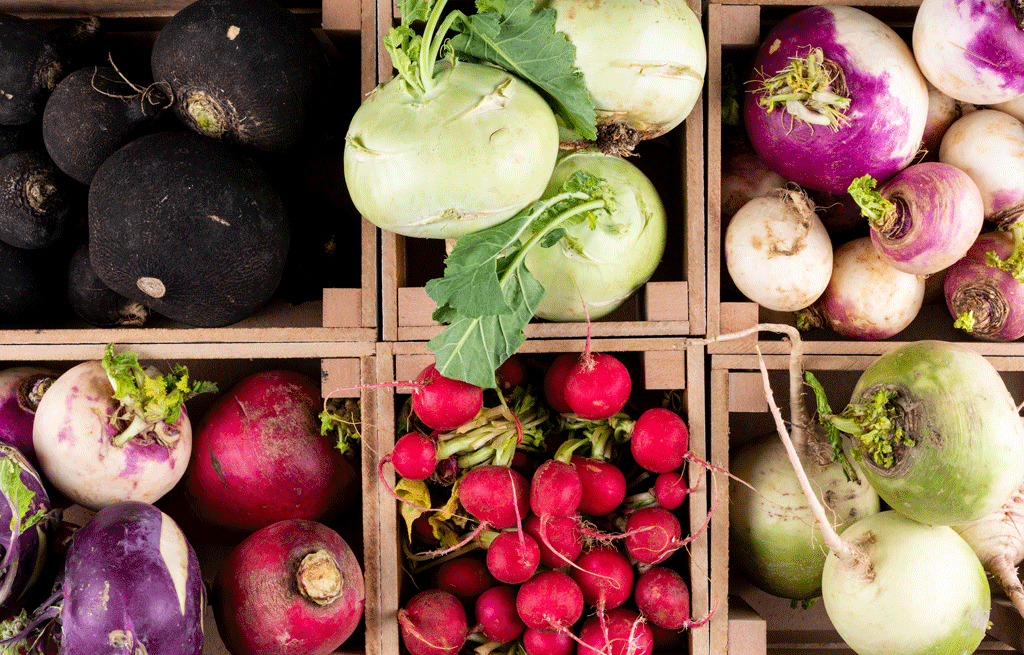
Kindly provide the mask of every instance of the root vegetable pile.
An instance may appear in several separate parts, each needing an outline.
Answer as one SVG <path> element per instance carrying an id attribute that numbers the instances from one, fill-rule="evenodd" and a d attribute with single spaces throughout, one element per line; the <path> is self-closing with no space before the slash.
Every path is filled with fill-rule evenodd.
<path id="1" fill-rule="evenodd" d="M 526 372 L 513 387 L 482 389 L 483 404 L 473 401 L 479 413 L 454 430 L 429 430 L 419 416 L 436 414 L 442 405 L 422 406 L 425 395 L 415 391 L 397 418 L 401 437 L 380 468 L 381 484 L 389 484 L 390 464 L 398 475 L 393 487 L 405 528 L 401 537 L 414 595 L 405 598 L 398 618 L 403 642 L 410 653 L 451 654 L 471 645 L 491 651 L 514 653 L 519 648 L 531 655 L 578 650 L 596 655 L 645 654 L 654 650 L 654 629 L 677 633 L 705 623 L 712 615 L 691 617 L 687 544 L 701 534 L 683 532 L 690 515 L 683 501 L 694 485 L 704 484 L 702 462 L 691 453 L 685 414 L 680 414 L 671 392 L 661 399 L 631 394 L 635 362 L 621 354 L 587 352 L 548 356 L 513 355 L 516 370 Z M 462 397 L 437 397 L 436 403 L 451 403 L 450 415 L 461 411 Z M 411 453 L 423 453 L 423 465 L 410 466 L 413 476 L 403 476 Z M 547 402 L 545 396 L 565 401 L 563 412 Z M 438 384 L 436 368 L 426 368 Z"/>

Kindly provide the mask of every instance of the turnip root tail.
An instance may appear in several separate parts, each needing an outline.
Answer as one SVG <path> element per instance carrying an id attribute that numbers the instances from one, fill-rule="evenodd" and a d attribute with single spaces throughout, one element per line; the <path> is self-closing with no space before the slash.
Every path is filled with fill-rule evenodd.
<path id="1" fill-rule="evenodd" d="M 842 539 L 829 521 L 825 509 L 812 486 L 801 464 L 800 459 L 774 398 L 763 356 L 758 347 L 758 362 L 762 377 L 765 395 L 779 435 L 782 440 L 815 520 L 827 546 L 852 573 L 870 579 L 873 575 L 871 563 L 863 552 L 852 544 Z"/>

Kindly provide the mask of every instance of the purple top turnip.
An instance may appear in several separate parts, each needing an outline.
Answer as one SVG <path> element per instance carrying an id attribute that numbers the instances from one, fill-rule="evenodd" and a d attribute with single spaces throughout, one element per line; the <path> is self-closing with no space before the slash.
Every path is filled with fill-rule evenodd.
<path id="1" fill-rule="evenodd" d="M 33 426 L 33 442 L 42 472 L 50 483 L 73 502 L 94 510 L 125 500 L 154 502 L 170 490 L 184 474 L 192 449 L 191 423 L 182 403 L 195 394 L 217 389 L 212 383 L 190 381 L 185 367 L 179 365 L 166 375 L 140 365 L 136 353 L 124 352 L 114 356 L 112 344 L 107 346 L 103 359 L 84 362 L 68 370 L 54 381 L 39 404 Z"/>
<path id="2" fill-rule="evenodd" d="M 18 366 L 0 370 L 0 441 L 19 449 L 35 466 L 36 460 L 32 439 L 32 431 L 36 410 L 46 390 L 59 375 L 58 371 L 36 366 Z"/>
<path id="3" fill-rule="evenodd" d="M 126 501 L 103 508 L 75 533 L 68 551 L 63 584 L 63 606 L 60 612 L 62 653 L 66 655 L 93 655 L 112 652 L 115 647 L 126 653 L 163 653 L 169 655 L 199 655 L 203 648 L 203 619 L 206 597 L 197 557 L 176 523 L 168 516 L 151 505 L 135 501 Z"/>
<path id="4" fill-rule="evenodd" d="M 943 281 L 946 303 L 954 322 L 954 326 L 981 340 L 999 342 L 1013 341 L 1024 336 L 1024 283 L 1002 268 L 990 265 L 993 259 L 1008 261 L 1014 251 L 1014 239 L 1008 232 L 992 231 L 980 235 L 965 256 L 948 268 Z"/>
<path id="5" fill-rule="evenodd" d="M 815 6 L 793 13 L 768 32 L 751 65 L 757 77 L 751 81 L 743 100 L 744 120 L 753 148 L 770 168 L 801 187 L 843 194 L 854 177 L 867 173 L 883 182 L 910 163 L 919 148 L 927 119 L 928 99 L 926 83 L 907 44 L 888 25 L 860 9 L 844 6 Z"/>

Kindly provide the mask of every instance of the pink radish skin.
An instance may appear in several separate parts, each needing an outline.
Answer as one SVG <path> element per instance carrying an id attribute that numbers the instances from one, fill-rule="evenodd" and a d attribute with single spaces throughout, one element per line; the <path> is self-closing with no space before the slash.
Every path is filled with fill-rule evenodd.
<path id="1" fill-rule="evenodd" d="M 503 585 L 490 588 L 481 594 L 476 601 L 474 611 L 477 622 L 476 628 L 490 641 L 502 643 L 508 643 L 518 639 L 526 627 L 517 613 L 516 604 L 516 591 L 513 587 Z"/>
<path id="2" fill-rule="evenodd" d="M 647 507 L 632 512 L 627 520 L 625 531 L 625 544 L 628 552 L 639 562 L 652 565 L 662 562 L 681 546 L 681 526 L 677 517 L 670 511 L 660 507 Z"/>
<path id="3" fill-rule="evenodd" d="M 364 580 L 358 561 L 348 544 L 337 532 L 317 522 L 304 520 L 285 520 L 254 532 L 235 548 L 217 571 L 214 583 L 216 601 L 213 605 L 219 632 L 229 651 L 236 655 L 259 653 L 267 655 L 326 655 L 333 652 L 354 633 L 364 612 Z"/>
<path id="4" fill-rule="evenodd" d="M 569 372 L 565 381 L 564 399 L 574 413 L 587 420 L 602 420 L 610 417 L 622 410 L 629 398 L 631 391 L 631 378 L 624 364 L 612 355 L 604 353 L 593 353 L 581 357 Z"/>
<path id="5" fill-rule="evenodd" d="M 634 570 L 628 558 L 614 547 L 601 545 L 589 548 L 576 559 L 576 566 L 571 569 L 570 574 L 580 587 L 585 603 L 602 611 L 621 606 L 632 596 L 634 583 Z"/>
<path id="6" fill-rule="evenodd" d="M 456 655 L 465 643 L 468 633 L 468 626 L 465 610 L 459 600 L 449 592 L 437 589 L 428 589 L 415 594 L 398 613 L 398 621 L 401 637 L 404 645 L 411 655 Z"/>
<path id="7" fill-rule="evenodd" d="M 579 636 L 581 642 L 579 646 L 579 655 L 650 655 L 653 650 L 653 635 L 650 628 L 638 613 L 628 608 L 620 607 L 608 611 L 603 619 L 599 616 L 591 616 L 586 619 L 580 629 Z"/>
<path id="8" fill-rule="evenodd" d="M 520 584 L 530 579 L 537 570 L 540 563 L 540 548 L 536 540 L 526 532 L 506 531 L 498 534 L 491 542 L 487 549 L 486 562 L 488 570 L 495 579 L 506 584 Z"/>
<path id="9" fill-rule="evenodd" d="M 653 484 L 653 494 L 658 506 L 668 510 L 673 510 L 678 508 L 684 503 L 690 492 L 689 486 L 682 470 L 660 473 Z"/>
<path id="10" fill-rule="evenodd" d="M 253 531 L 280 520 L 297 518 L 323 521 L 339 511 L 354 499 L 356 475 L 351 465 L 330 439 L 320 434 L 320 382 L 310 375 L 288 370 L 270 370 L 246 377 L 225 393 L 220 394 L 205 414 L 195 433 L 195 453 L 182 482 L 186 498 L 201 521 L 229 529 Z"/>
<path id="11" fill-rule="evenodd" d="M 689 627 L 691 623 L 689 598 L 690 594 L 688 586 L 679 573 L 667 567 L 655 566 L 640 574 L 637 580 L 634 592 L 635 601 L 640 612 L 653 624 L 666 629 L 679 630 Z"/>
<path id="12" fill-rule="evenodd" d="M 524 649 L 528 655 L 572 655 L 576 647 L 576 643 L 572 635 L 567 632 L 544 632 L 528 628 L 522 634 L 522 642 Z"/>
<path id="13" fill-rule="evenodd" d="M 419 481 L 425 480 L 434 472 L 437 463 L 436 456 L 436 447 L 434 439 L 419 432 L 412 432 L 404 435 L 397 440 L 391 454 L 385 457 L 384 461 L 390 461 L 398 475 L 408 480 Z"/>
<path id="14" fill-rule="evenodd" d="M 572 411 L 565 399 L 565 384 L 567 376 L 578 360 L 579 354 L 564 353 L 555 357 L 545 374 L 542 387 L 545 400 L 549 406 L 557 412 L 568 413 Z"/>
<path id="15" fill-rule="evenodd" d="M 527 376 L 527 370 L 521 359 L 512 355 L 496 369 L 495 373 L 498 381 L 498 386 L 503 392 L 507 392 L 525 383 Z"/>
<path id="16" fill-rule="evenodd" d="M 553 632 L 566 631 L 582 616 L 584 605 L 582 593 L 577 583 L 566 573 L 554 570 L 540 572 L 521 585 L 517 595 L 516 605 L 520 617 L 528 628 L 544 632 Z"/>
<path id="17" fill-rule="evenodd" d="M 534 473 L 530 485 L 530 507 L 533 513 L 542 518 L 570 516 L 575 514 L 583 497 L 583 488 L 579 473 L 572 464 L 549 458 L 543 462 Z"/>
<path id="18" fill-rule="evenodd" d="M 652 408 L 643 412 L 635 423 L 630 441 L 631 452 L 637 464 L 646 470 L 655 473 L 664 473 L 680 468 L 688 454 L 689 436 L 687 426 L 681 417 L 671 410 L 660 408 Z"/>
<path id="19" fill-rule="evenodd" d="M 413 391 L 411 400 L 413 413 L 426 425 L 435 430 L 448 431 L 453 430 L 474 418 L 481 410 L 483 403 L 482 388 L 457 380 L 445 377 L 432 364 L 424 368 L 416 378 L 418 385 Z"/>
<path id="20" fill-rule="evenodd" d="M 514 470 L 507 467 L 495 465 L 487 465 L 474 468 L 465 473 L 460 484 L 460 499 L 465 509 L 477 519 L 493 528 L 501 530 L 517 526 L 527 514 L 529 509 L 530 486 L 526 478 Z"/>
<path id="21" fill-rule="evenodd" d="M 484 558 L 473 554 L 467 554 L 446 561 L 436 567 L 432 576 L 433 587 L 450 592 L 461 600 L 471 602 L 475 600 L 485 591 L 493 587 L 495 582 L 486 565 Z"/>
<path id="22" fill-rule="evenodd" d="M 523 523 L 523 528 L 526 533 L 534 537 L 540 550 L 540 563 L 546 567 L 559 568 L 569 565 L 581 554 L 583 546 L 580 529 L 580 520 L 576 517 L 550 517 L 545 520 L 531 513 Z"/>
<path id="23" fill-rule="evenodd" d="M 587 458 L 575 455 L 570 458 L 570 463 L 575 467 L 582 483 L 582 497 L 578 507 L 579 512 L 595 516 L 603 516 L 610 513 L 621 505 L 626 495 L 626 482 L 624 473 L 618 467 L 611 463 L 603 460 Z"/>

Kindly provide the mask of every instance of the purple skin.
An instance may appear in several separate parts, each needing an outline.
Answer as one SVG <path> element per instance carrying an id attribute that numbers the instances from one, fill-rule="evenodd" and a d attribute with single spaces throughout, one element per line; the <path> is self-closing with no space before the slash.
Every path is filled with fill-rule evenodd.
<path id="1" fill-rule="evenodd" d="M 42 395 L 59 373 L 53 370 L 32 366 L 19 366 L 0 370 L 0 442 L 11 445 L 21 451 L 33 466 L 37 465 L 32 439 L 32 427 L 36 408 Z"/>
<path id="2" fill-rule="evenodd" d="M 866 174 L 884 182 L 911 162 L 921 143 L 928 112 L 928 96 L 925 81 L 905 44 L 891 29 L 862 10 L 843 6 L 815 6 L 798 11 L 777 24 L 766 36 L 755 57 L 743 105 L 745 125 L 754 149 L 771 169 L 801 187 L 842 195 L 855 177 Z M 769 112 L 758 104 L 763 92 L 757 88 L 762 80 L 786 68 L 794 58 L 804 58 L 812 47 L 820 47 L 825 57 L 842 68 L 851 101 L 845 115 L 849 121 L 835 129 L 827 125 L 810 125 L 778 107 Z M 891 44 L 892 52 L 905 53 L 906 57 L 889 56 L 879 43 Z M 837 23 L 842 25 L 843 34 L 838 32 Z"/>
<path id="3" fill-rule="evenodd" d="M 31 517 L 41 510 L 47 513 L 40 521 L 26 529 L 22 529 L 16 539 L 11 530 L 13 512 L 10 500 L 6 498 L 0 505 L 0 549 L 3 553 L 0 569 L 0 621 L 5 621 L 15 615 L 24 605 L 26 597 L 40 577 L 42 567 L 46 560 L 48 552 L 47 547 L 54 537 L 59 521 L 60 512 L 53 510 L 41 477 L 18 449 L 6 444 L 0 444 L 0 459 L 10 459 L 20 470 L 20 480 L 34 495 L 25 514 Z"/>
<path id="4" fill-rule="evenodd" d="M 892 178 L 877 193 L 894 204 L 894 209 L 871 223 L 871 238 L 879 253 L 894 267 L 902 271 L 919 275 L 929 275 L 947 268 L 962 257 L 980 234 L 984 221 L 984 203 L 978 186 L 966 173 L 951 165 L 935 162 L 927 162 L 909 166 Z"/>
<path id="5" fill-rule="evenodd" d="M 163 653 L 169 655 L 201 655 L 203 647 L 203 616 L 206 600 L 197 557 L 173 522 L 151 504 L 134 501 L 125 501 L 100 510 L 75 534 L 68 551 L 63 587 L 64 597 L 60 617 L 63 655 L 94 655 L 102 653 Z M 180 600 L 171 571 L 179 575 L 185 601 Z M 165 551 L 161 552 L 161 532 L 171 530 L 173 538 L 165 540 Z M 178 549 L 166 549 L 167 540 L 177 545 Z"/>
<path id="6" fill-rule="evenodd" d="M 980 340 L 998 342 L 1014 341 L 1024 335 L 1024 284 L 1002 269 L 987 264 L 988 253 L 993 253 L 1006 260 L 1014 251 L 1013 237 L 1007 232 L 996 231 L 981 234 L 963 258 L 948 268 L 944 280 L 944 290 L 947 306 L 955 321 L 954 325 Z M 969 311 L 971 318 L 966 318 Z"/>

